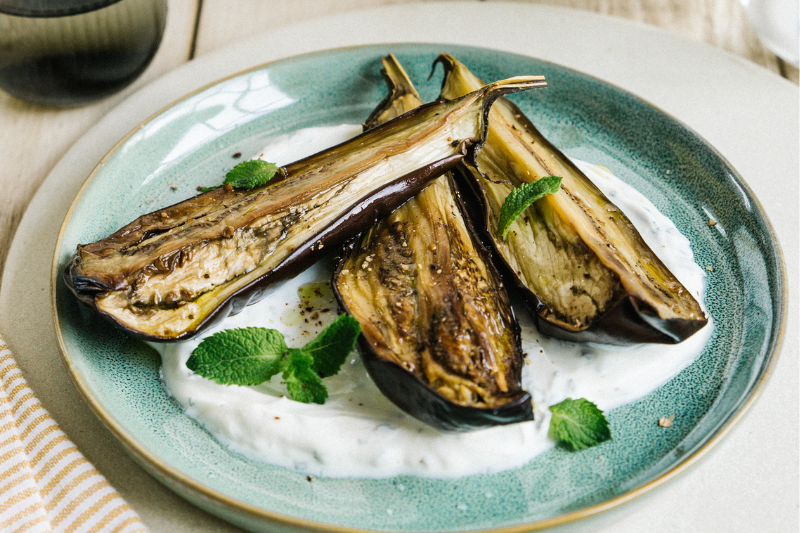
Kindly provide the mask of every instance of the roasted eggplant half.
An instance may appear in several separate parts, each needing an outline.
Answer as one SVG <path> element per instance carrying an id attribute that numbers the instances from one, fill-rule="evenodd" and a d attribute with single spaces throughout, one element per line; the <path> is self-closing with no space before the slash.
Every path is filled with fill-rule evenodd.
<path id="1" fill-rule="evenodd" d="M 342 144 L 281 168 L 280 177 L 251 191 L 217 189 L 141 217 L 99 242 L 79 246 L 74 259 L 65 267 L 64 280 L 77 297 L 132 334 L 148 340 L 164 341 L 186 339 L 264 295 L 265 286 L 298 272 L 341 243 L 374 223 L 421 189 L 423 185 L 467 156 L 472 157 L 485 136 L 485 119 L 492 102 L 501 95 L 544 85 L 543 77 L 521 77 L 492 83 L 469 95 L 450 101 L 438 101 L 421 107 Z"/>
<path id="2" fill-rule="evenodd" d="M 622 344 L 646 342 L 679 343 L 706 325 L 707 318 L 700 305 L 646 244 L 628 218 L 563 154 L 544 137 L 515 105 L 504 98 L 491 109 L 486 144 L 477 156 L 477 166 L 459 166 L 469 177 L 483 212 L 485 234 L 496 252 L 495 257 L 504 263 L 503 271 L 519 290 L 534 314 L 539 330 L 546 334 L 572 341 L 589 341 Z M 505 240 L 497 235 L 496 230 L 502 203 L 513 187 L 551 175 L 562 177 L 561 190 L 534 203 L 513 224 Z M 483 85 L 479 79 L 453 57 L 443 54 L 437 60 L 446 70 L 441 94 L 442 98 L 456 98 Z"/>
<path id="3" fill-rule="evenodd" d="M 342 309 L 356 318 L 363 326 L 359 344 L 366 369 L 383 394 L 412 416 L 443 430 L 466 430 L 533 419 L 530 395 L 521 388 L 522 354 L 519 329 L 507 295 L 483 245 L 476 238 L 463 218 L 450 173 L 444 174 L 349 245 L 334 271 L 332 287 Z M 390 92 L 364 125 L 367 130 L 423 104 L 400 63 L 392 56 L 383 59 L 383 73 Z"/>

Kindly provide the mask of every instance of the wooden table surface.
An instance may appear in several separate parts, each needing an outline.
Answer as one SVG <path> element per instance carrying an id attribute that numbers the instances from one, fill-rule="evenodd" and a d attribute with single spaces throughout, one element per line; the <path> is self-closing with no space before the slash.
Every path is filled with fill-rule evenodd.
<path id="1" fill-rule="evenodd" d="M 410 0 L 202 0 L 170 0 L 166 31 L 160 49 L 149 67 L 135 83 L 117 95 L 88 106 L 71 109 L 46 108 L 20 101 L 0 91 L 0 226 L 0 277 L 16 229 L 29 202 L 44 179 L 73 143 L 110 110 L 140 87 L 190 60 L 252 35 L 290 24 L 335 13 L 388 4 L 401 4 Z M 656 26 L 687 38 L 705 42 L 755 63 L 798 84 L 798 69 L 779 60 L 761 44 L 747 21 L 739 0 L 540 0 L 539 3 L 592 11 Z M 202 514 L 184 519 L 213 524 L 216 519 Z"/>
<path id="2" fill-rule="evenodd" d="M 166 30 L 161 46 L 151 65 L 135 83 L 119 94 L 94 104 L 74 109 L 53 109 L 26 103 L 0 92 L 0 191 L 0 276 L 13 236 L 26 207 L 44 178 L 67 150 L 84 132 L 124 98 L 141 86 L 193 58 L 254 34 L 312 18 L 379 5 L 404 3 L 410 0 L 241 0 L 170 0 Z M 798 69 L 780 60 L 761 44 L 747 21 L 739 0 L 544 0 L 540 3 L 593 11 L 657 26 L 688 38 L 703 41 L 743 57 L 798 83 Z"/>

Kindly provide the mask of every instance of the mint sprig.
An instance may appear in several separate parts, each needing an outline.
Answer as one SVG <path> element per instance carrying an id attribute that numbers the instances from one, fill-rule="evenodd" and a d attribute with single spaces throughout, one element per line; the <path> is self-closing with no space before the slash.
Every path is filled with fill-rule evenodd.
<path id="1" fill-rule="evenodd" d="M 313 370 L 323 377 L 333 376 L 338 373 L 348 354 L 355 348 L 356 339 L 360 330 L 360 323 L 350 315 L 343 314 L 338 316 L 336 320 L 313 340 L 303 347 L 302 351 L 313 356 Z M 337 357 L 344 352 L 345 357 Z M 337 327 L 330 327 L 338 323 Z"/>
<path id="2" fill-rule="evenodd" d="M 221 185 L 201 189 L 201 192 L 206 192 L 230 184 L 231 188 L 245 189 L 249 190 L 263 185 L 270 181 L 278 171 L 279 167 L 275 164 L 258 159 L 253 159 L 238 164 L 227 173 L 225 179 Z"/>
<path id="3" fill-rule="evenodd" d="M 282 362 L 283 380 L 286 384 L 289 395 L 293 400 L 305 403 L 311 403 L 324 404 L 328 396 L 327 390 L 323 383 L 320 375 L 313 370 L 314 362 L 313 356 L 298 348 L 289 348 Z"/>
<path id="4" fill-rule="evenodd" d="M 523 211 L 533 203 L 548 194 L 553 194 L 559 190 L 562 178 L 557 176 L 546 176 L 534 182 L 525 183 L 512 190 L 505 199 L 500 211 L 497 230 L 498 235 L 505 240 L 510 229 L 511 224 L 521 215 Z"/>
<path id="5" fill-rule="evenodd" d="M 552 417 L 550 422 L 549 433 L 552 438 L 566 447 L 575 451 L 582 450 L 612 439 L 609 424 L 601 410 L 593 403 L 583 398 L 575 400 L 568 398 L 563 401 L 549 407 Z"/>
<path id="6" fill-rule="evenodd" d="M 264 382 L 281 372 L 289 395 L 294 401 L 323 404 L 329 395 L 321 378 L 336 375 L 351 351 L 360 332 L 360 323 L 349 315 L 340 315 L 313 340 L 301 348 L 291 348 L 286 345 L 284 337 L 278 330 L 255 327 L 224 330 L 204 339 L 195 349 L 187 362 L 187 367 L 198 375 L 224 385 L 254 386 Z"/>
<path id="7" fill-rule="evenodd" d="M 196 347 L 187 363 L 187 367 L 199 374 L 220 384 L 232 384 L 246 386 L 257 385 L 267 380 L 280 371 L 281 360 L 287 349 L 283 335 L 279 331 L 263 328 L 249 327 L 219 332 L 206 338 Z"/>

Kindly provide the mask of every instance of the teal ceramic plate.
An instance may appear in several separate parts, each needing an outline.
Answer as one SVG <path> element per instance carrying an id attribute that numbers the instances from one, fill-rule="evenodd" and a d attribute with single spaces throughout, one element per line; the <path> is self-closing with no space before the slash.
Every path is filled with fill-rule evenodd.
<path id="1" fill-rule="evenodd" d="M 299 528 L 402 531 L 527 530 L 573 521 L 621 504 L 661 483 L 695 461 L 730 428 L 752 401 L 773 364 L 785 317 L 785 280 L 777 241 L 758 203 L 739 176 L 715 150 L 686 127 L 631 94 L 586 75 L 528 57 L 477 48 L 430 45 L 396 45 L 335 50 L 291 58 L 256 68 L 190 94 L 136 128 L 102 160 L 80 191 L 62 227 L 54 257 L 53 288 L 57 335 L 70 373 L 91 407 L 140 464 L 165 484 L 194 503 L 233 522 L 252 529 Z M 441 77 L 428 78 L 433 60 L 442 51 L 455 55 L 486 81 L 522 74 L 545 74 L 550 88 L 515 95 L 515 101 L 553 142 L 570 156 L 615 168 L 617 175 L 637 187 L 688 236 L 700 265 L 710 267 L 706 305 L 716 324 L 713 337 L 698 360 L 665 386 L 641 400 L 609 413 L 616 440 L 577 454 L 554 449 L 524 467 L 503 473 L 448 480 L 403 477 L 384 479 L 306 479 L 306 475 L 243 458 L 226 450 L 182 411 L 160 386 L 158 357 L 151 349 L 110 328 L 76 302 L 66 289 L 59 274 L 79 243 L 96 241 L 137 216 L 193 195 L 198 184 L 216 183 L 231 165 L 234 152 L 254 153 L 272 137 L 306 126 L 362 121 L 386 93 L 378 59 L 391 51 L 397 55 L 428 101 L 437 95 Z M 669 432 L 654 423 L 665 413 L 680 413 Z"/>

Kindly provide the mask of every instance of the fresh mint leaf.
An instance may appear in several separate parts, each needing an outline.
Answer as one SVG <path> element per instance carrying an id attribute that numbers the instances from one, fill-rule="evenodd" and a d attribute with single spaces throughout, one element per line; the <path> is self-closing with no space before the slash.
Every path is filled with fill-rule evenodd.
<path id="1" fill-rule="evenodd" d="M 548 194 L 556 193 L 559 190 L 562 178 L 555 176 L 546 176 L 534 182 L 525 183 L 514 189 L 509 193 L 502 205 L 498 222 L 497 233 L 505 241 L 511 225 L 521 214 L 524 210 L 537 200 Z"/>
<path id="2" fill-rule="evenodd" d="M 282 362 L 283 380 L 286 384 L 290 396 L 293 400 L 305 403 L 311 403 L 324 404 L 328 394 L 320 376 L 313 368 L 314 364 L 314 357 L 301 349 L 289 348 Z"/>
<path id="3" fill-rule="evenodd" d="M 353 350 L 361 328 L 359 322 L 350 315 L 341 314 L 313 340 L 304 346 L 302 350 L 313 357 L 313 368 L 321 377 L 328 377 L 337 374 L 347 357 Z"/>
<path id="4" fill-rule="evenodd" d="M 278 170 L 278 166 L 276 164 L 264 161 L 260 159 L 255 159 L 240 163 L 228 172 L 223 185 L 229 183 L 235 188 L 251 189 L 265 184 L 275 175 Z"/>
<path id="5" fill-rule="evenodd" d="M 265 184 L 272 179 L 279 169 L 276 164 L 264 161 L 260 159 L 255 159 L 242 162 L 237 165 L 226 174 L 226 178 L 221 185 L 213 187 L 209 187 L 201 189 L 203 193 L 229 184 L 234 188 L 245 189 L 249 190 Z"/>
<path id="6" fill-rule="evenodd" d="M 563 401 L 548 408 L 552 413 L 549 431 L 551 437 L 565 446 L 575 451 L 594 446 L 612 438 L 609 425 L 603 413 L 594 403 L 582 398 L 575 400 L 568 398 Z"/>
<path id="7" fill-rule="evenodd" d="M 276 330 L 263 328 L 250 327 L 222 331 L 204 339 L 195 349 L 187 362 L 187 367 L 199 375 L 221 384 L 256 385 L 268 380 L 280 371 L 280 363 L 287 348 L 283 335 Z"/>
<path id="8" fill-rule="evenodd" d="M 203 340 L 195 349 L 187 362 L 187 367 L 199 375 L 224 385 L 238 385 L 251 386 L 261 384 L 281 371 L 289 396 L 294 400 L 305 403 L 324 403 L 329 396 L 321 378 L 337 374 L 345 359 L 354 347 L 356 339 L 360 332 L 360 323 L 349 315 L 340 315 L 313 340 L 301 348 L 288 348 L 282 334 L 276 330 L 254 327 L 225 330 Z"/>

